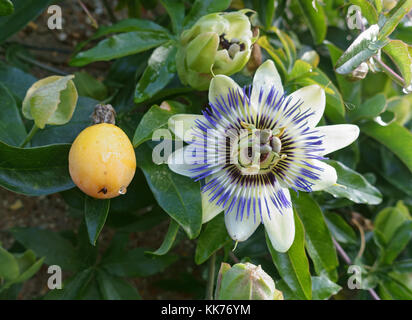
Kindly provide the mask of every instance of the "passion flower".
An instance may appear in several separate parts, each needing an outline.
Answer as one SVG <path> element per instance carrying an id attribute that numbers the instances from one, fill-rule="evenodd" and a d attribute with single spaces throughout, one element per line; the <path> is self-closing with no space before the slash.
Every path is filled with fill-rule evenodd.
<path id="1" fill-rule="evenodd" d="M 200 115 L 178 115 L 171 118 L 169 122 L 170 128 L 178 138 L 185 140 L 189 145 L 175 151 L 168 159 L 169 168 L 175 172 L 202 181 L 203 222 L 209 221 L 220 212 L 225 211 L 225 223 L 229 234 L 235 241 L 246 241 L 262 222 L 274 248 L 281 252 L 287 251 L 293 243 L 295 231 L 293 212 L 289 188 L 298 191 L 310 192 L 320 190 L 337 183 L 337 175 L 335 169 L 323 161 L 326 155 L 350 144 L 358 137 L 359 130 L 358 126 L 346 124 L 316 127 L 323 115 L 325 107 L 325 92 L 319 85 L 313 85 L 302 88 L 289 95 L 285 94 L 280 77 L 272 61 L 268 60 L 259 67 L 254 77 L 252 87 L 241 88 L 230 78 L 224 75 L 218 75 L 212 79 L 209 91 L 209 107 Z M 191 128 L 182 138 L 180 130 L 175 130 L 176 122 L 183 119 L 185 127 Z"/>

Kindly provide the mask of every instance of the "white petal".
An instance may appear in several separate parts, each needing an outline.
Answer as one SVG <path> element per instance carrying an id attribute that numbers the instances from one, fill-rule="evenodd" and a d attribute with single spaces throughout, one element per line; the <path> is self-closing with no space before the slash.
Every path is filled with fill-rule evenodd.
<path id="1" fill-rule="evenodd" d="M 323 139 L 322 148 L 326 150 L 320 152 L 321 155 L 325 155 L 335 151 L 343 148 L 349 145 L 357 139 L 359 135 L 359 130 L 358 126 L 349 124 L 342 124 L 338 125 L 323 126 L 315 128 L 320 131 L 320 135 L 324 135 Z"/>
<path id="2" fill-rule="evenodd" d="M 316 170 L 316 173 L 320 175 L 318 180 L 314 180 L 308 179 L 315 185 L 312 185 L 312 191 L 319 191 L 336 184 L 337 180 L 337 174 L 335 169 L 331 166 L 322 161 L 316 160 L 308 160 L 308 162 L 315 166 L 319 167 L 323 170 L 320 171 Z"/>
<path id="3" fill-rule="evenodd" d="M 272 87 L 278 92 L 278 97 L 282 96 L 284 92 L 281 79 L 279 74 L 272 60 L 266 60 L 256 71 L 253 81 L 253 85 L 251 97 L 251 103 L 252 107 L 257 111 L 259 107 L 259 97 L 262 88 L 263 90 L 262 102 L 265 101 Z"/>
<path id="4" fill-rule="evenodd" d="M 218 201 L 219 197 L 218 197 L 213 201 L 209 201 L 210 197 L 209 195 L 210 191 L 209 189 L 208 191 L 204 192 L 201 193 L 202 203 L 202 223 L 205 223 L 211 220 L 217 215 L 224 210 L 221 206 L 216 205 L 217 200 Z M 206 183 L 207 183 L 214 177 L 206 177 Z"/>
<path id="5" fill-rule="evenodd" d="M 262 203 L 262 217 L 264 226 L 272 245 L 275 250 L 280 252 L 284 252 L 288 251 L 290 247 L 293 243 L 295 235 L 295 228 L 293 211 L 292 207 L 284 209 L 283 208 L 281 213 L 276 207 L 270 199 L 267 202 L 269 209 L 268 213 L 264 200 Z M 288 189 L 282 188 L 281 190 L 283 191 L 287 199 L 290 201 L 290 194 Z"/>
<path id="6" fill-rule="evenodd" d="M 202 164 L 196 164 L 196 160 L 200 159 L 197 157 L 193 157 L 191 152 L 192 152 L 194 148 L 192 145 L 189 145 L 184 147 L 177 150 L 170 155 L 168 159 L 168 165 L 171 170 L 176 173 L 182 175 L 186 176 L 191 177 L 198 175 L 198 173 L 191 170 L 197 167 L 202 166 Z"/>
<path id="7" fill-rule="evenodd" d="M 246 213 L 245 215 L 244 213 L 242 221 L 239 215 L 237 218 L 237 214 L 236 210 L 232 210 L 229 214 L 225 212 L 225 222 L 227 230 L 232 239 L 236 241 L 244 241 L 248 239 L 254 232 L 260 224 L 260 218 L 259 214 L 256 214 L 256 219 L 253 213 L 249 214 L 248 218 Z"/>
<path id="8" fill-rule="evenodd" d="M 196 126 L 195 120 L 199 120 L 205 123 L 205 118 L 203 115 L 187 114 L 178 114 L 169 118 L 168 125 L 169 129 L 173 132 L 175 136 L 184 141 L 189 142 L 193 141 L 195 138 L 193 135 L 194 131 L 193 130 Z"/>
<path id="9" fill-rule="evenodd" d="M 229 89 L 234 89 L 236 93 L 237 92 L 242 92 L 242 90 L 238 84 L 233 80 L 229 77 L 224 75 L 217 75 L 212 79 L 210 84 L 208 98 L 209 96 L 209 102 L 213 104 L 216 104 L 216 98 L 219 98 L 220 101 L 222 96 L 225 100 L 226 99 L 229 92 Z"/>
<path id="10" fill-rule="evenodd" d="M 300 109 L 302 113 L 308 110 L 309 114 L 310 113 L 314 112 L 314 114 L 307 118 L 309 128 L 314 128 L 319 122 L 323 115 L 325 109 L 326 101 L 325 93 L 324 89 L 317 85 L 311 85 L 302 88 L 290 94 L 286 100 L 287 101 L 289 97 L 292 97 L 292 102 L 293 104 L 299 101 L 299 99 L 302 104 Z"/>

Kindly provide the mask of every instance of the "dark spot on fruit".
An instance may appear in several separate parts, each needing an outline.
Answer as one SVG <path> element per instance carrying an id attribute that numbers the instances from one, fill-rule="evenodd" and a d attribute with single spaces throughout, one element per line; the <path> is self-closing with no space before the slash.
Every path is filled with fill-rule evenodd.
<path id="1" fill-rule="evenodd" d="M 104 187 L 99 191 L 97 192 L 100 193 L 107 194 L 108 191 L 106 187 Z"/>
<path id="2" fill-rule="evenodd" d="M 107 175 L 107 171 L 104 171 L 104 175 Z"/>

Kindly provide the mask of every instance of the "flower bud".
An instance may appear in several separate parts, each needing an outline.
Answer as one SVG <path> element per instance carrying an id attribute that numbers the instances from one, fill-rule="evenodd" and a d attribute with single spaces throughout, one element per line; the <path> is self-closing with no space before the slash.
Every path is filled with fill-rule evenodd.
<path id="1" fill-rule="evenodd" d="M 213 76 L 218 74 L 231 75 L 241 70 L 246 64 L 250 58 L 252 45 L 256 40 L 258 35 L 254 36 L 251 29 L 251 25 L 249 19 L 245 14 L 251 10 L 242 10 L 237 12 L 221 13 L 213 13 L 202 17 L 193 25 L 191 29 L 186 30 L 181 34 L 179 46 L 176 58 L 177 71 L 182 83 L 187 84 L 199 90 L 204 90 L 208 88 L 210 81 Z"/>
<path id="2" fill-rule="evenodd" d="M 347 79 L 350 81 L 356 81 L 364 79 L 368 73 L 369 69 L 369 67 L 367 63 L 366 62 L 362 62 L 355 70 L 353 70 L 351 74 L 347 75 Z"/>
<path id="3" fill-rule="evenodd" d="M 397 4 L 397 0 L 383 0 L 382 3 L 384 12 L 385 11 L 389 11 L 393 9 Z"/>
<path id="4" fill-rule="evenodd" d="M 52 76 L 39 80 L 32 85 L 27 92 L 22 105 L 22 112 L 26 119 L 33 120 L 38 128 L 43 129 L 46 124 L 57 125 L 62 125 L 70 121 L 77 103 L 78 95 L 76 88 L 72 80 L 74 77 L 72 74 L 67 76 Z"/>
<path id="5" fill-rule="evenodd" d="M 283 295 L 281 291 L 276 290 L 274 281 L 268 274 L 263 271 L 260 265 L 256 266 L 250 263 L 240 263 L 236 264 L 232 267 L 228 264 L 222 263 L 219 273 L 215 297 L 219 300 L 283 300 Z"/>
<path id="6" fill-rule="evenodd" d="M 317 52 L 313 50 L 309 51 L 307 51 L 302 55 L 300 59 L 308 63 L 314 68 L 316 68 L 318 65 L 320 60 L 319 56 Z"/>

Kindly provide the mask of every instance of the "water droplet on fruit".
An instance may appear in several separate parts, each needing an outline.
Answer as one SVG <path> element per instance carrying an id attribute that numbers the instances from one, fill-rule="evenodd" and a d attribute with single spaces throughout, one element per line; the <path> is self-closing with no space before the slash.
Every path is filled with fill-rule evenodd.
<path id="1" fill-rule="evenodd" d="M 119 194 L 123 194 L 122 195 L 126 194 L 127 190 L 127 188 L 123 186 L 119 189 Z"/>

